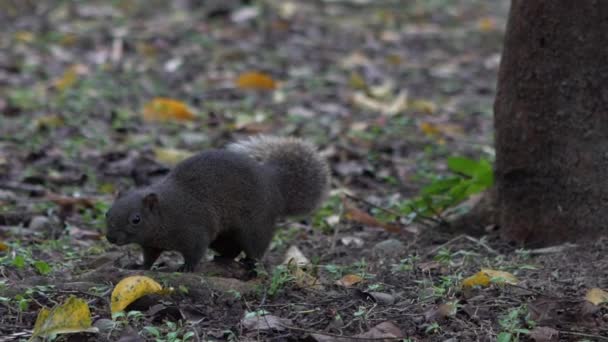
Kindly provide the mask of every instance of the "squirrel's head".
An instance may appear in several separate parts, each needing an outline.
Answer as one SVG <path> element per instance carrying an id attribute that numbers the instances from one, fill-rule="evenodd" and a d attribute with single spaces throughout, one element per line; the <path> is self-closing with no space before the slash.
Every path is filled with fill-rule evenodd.
<path id="1" fill-rule="evenodd" d="M 156 193 L 148 191 L 133 191 L 123 195 L 119 194 L 112 206 L 106 214 L 106 218 L 107 232 L 106 236 L 109 242 L 119 245 L 124 245 L 130 243 L 141 243 L 154 236 L 154 231 L 159 232 L 159 227 L 160 219 L 159 215 L 160 209 L 159 197 Z"/>

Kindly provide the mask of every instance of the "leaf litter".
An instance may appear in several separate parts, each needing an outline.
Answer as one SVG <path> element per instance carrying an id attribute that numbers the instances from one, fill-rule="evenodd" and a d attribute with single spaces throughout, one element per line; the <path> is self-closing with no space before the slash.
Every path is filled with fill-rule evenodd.
<path id="1" fill-rule="evenodd" d="M 30 337 L 24 330 L 33 329 L 42 307 L 58 307 L 74 294 L 87 302 L 93 323 L 110 319 L 111 281 L 142 273 L 125 273 L 116 266 L 136 262 L 132 247 L 118 248 L 96 238 L 103 235 L 104 213 L 116 192 L 162 179 L 170 166 L 198 150 L 221 146 L 236 138 L 260 132 L 304 136 L 319 144 L 332 165 L 335 186 L 352 192 L 358 200 L 345 206 L 339 195 L 330 197 L 315 217 L 285 224 L 260 266 L 267 269 L 251 287 L 246 274 L 204 279 L 183 277 L 171 296 L 165 296 L 144 313 L 124 313 L 130 329 L 117 329 L 89 337 L 103 342 L 125 336 L 155 339 L 157 333 L 185 339 L 197 332 L 200 339 L 279 338 L 328 340 L 409 338 L 418 341 L 494 339 L 528 332 L 534 340 L 574 340 L 607 336 L 606 279 L 597 270 L 606 269 L 607 240 L 547 253 L 513 249 L 489 233 L 487 239 L 454 239 L 450 232 L 417 223 L 432 212 L 413 212 L 403 204 L 426 188 L 437 200 L 451 194 L 431 185 L 438 179 L 460 185 L 463 195 L 488 183 L 485 158 L 491 158 L 493 97 L 508 2 L 461 0 L 445 2 L 414 2 L 396 7 L 389 2 L 306 2 L 266 0 L 252 6 L 211 8 L 209 4 L 169 4 L 89 2 L 72 4 L 67 2 L 3 4 L 2 16 L 9 24 L 0 36 L 0 82 L 6 90 L 0 96 L 0 271 L 0 336 Z M 149 275 L 164 285 L 180 260 L 169 253 Z M 499 284 L 510 277 L 484 274 L 470 290 L 461 286 L 466 278 L 482 269 L 501 270 L 517 277 L 518 282 Z M 389 239 L 404 243 L 397 254 L 376 254 L 371 251 Z M 45 236 L 30 230 L 31 221 L 42 222 L 42 217 L 53 223 Z M 287 258 L 302 262 L 273 277 L 273 269 Z M 200 285 L 222 284 L 227 290 L 208 293 Z M 264 294 L 272 282 L 281 289 L 273 297 Z M 467 177 L 455 180 L 451 168 Z M 293 245 L 298 252 L 285 253 Z"/>

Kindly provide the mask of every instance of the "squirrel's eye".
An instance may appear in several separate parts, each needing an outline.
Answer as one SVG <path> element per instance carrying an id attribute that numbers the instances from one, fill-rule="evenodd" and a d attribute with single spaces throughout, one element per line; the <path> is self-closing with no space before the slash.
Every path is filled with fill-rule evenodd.
<path id="1" fill-rule="evenodd" d="M 141 218 L 139 214 L 133 214 L 130 219 L 131 224 L 136 225 L 140 223 L 141 222 Z"/>

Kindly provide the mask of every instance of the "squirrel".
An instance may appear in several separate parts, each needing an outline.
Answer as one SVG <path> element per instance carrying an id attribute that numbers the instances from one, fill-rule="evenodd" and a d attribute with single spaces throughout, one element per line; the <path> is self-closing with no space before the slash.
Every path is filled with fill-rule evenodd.
<path id="1" fill-rule="evenodd" d="M 178 271 L 193 272 L 209 247 L 218 253 L 220 257 L 234 259 L 243 251 L 250 262 L 262 257 L 269 245 L 276 229 L 275 224 L 278 218 L 309 214 L 325 199 L 329 186 L 329 168 L 327 162 L 317 151 L 314 145 L 302 139 L 290 137 L 257 136 L 230 144 L 226 149 L 214 149 L 201 152 L 182 161 L 158 183 L 118 196 L 106 215 L 108 241 L 119 246 L 135 242 L 143 248 L 144 268 L 149 270 L 163 251 L 178 251 L 183 255 L 184 263 Z"/>

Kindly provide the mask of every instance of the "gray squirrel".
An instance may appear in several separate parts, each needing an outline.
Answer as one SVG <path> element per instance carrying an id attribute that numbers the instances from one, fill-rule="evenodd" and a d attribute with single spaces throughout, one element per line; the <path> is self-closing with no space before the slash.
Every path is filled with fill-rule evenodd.
<path id="1" fill-rule="evenodd" d="M 312 212 L 324 199 L 329 187 L 329 168 L 326 161 L 312 144 L 302 139 L 287 137 L 258 136 L 230 144 L 226 149 L 203 151 L 181 162 L 161 181 L 155 184 L 119 195 L 106 215 L 108 241 L 118 245 L 137 243 L 142 247 L 144 259 L 143 269 L 150 269 L 163 251 L 179 251 L 185 260 L 179 271 L 193 272 L 209 247 L 223 258 L 234 259 L 243 251 L 249 260 L 256 260 L 262 257 L 275 234 L 277 218 L 302 215 Z"/>

